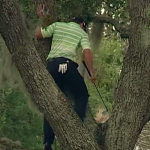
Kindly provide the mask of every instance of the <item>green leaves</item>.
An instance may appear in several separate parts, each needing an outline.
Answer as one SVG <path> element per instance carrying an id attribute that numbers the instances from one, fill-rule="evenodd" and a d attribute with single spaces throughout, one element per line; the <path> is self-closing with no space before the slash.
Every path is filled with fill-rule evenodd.
<path id="1" fill-rule="evenodd" d="M 25 11 L 26 16 L 27 14 L 28 20 L 29 18 L 32 19 L 37 19 L 37 15 L 36 17 L 35 13 L 36 15 L 35 11 L 36 9 L 32 2 L 32 0 L 18 0 L 18 1 L 23 7 L 22 6 L 24 13 Z"/>
<path id="2" fill-rule="evenodd" d="M 0 103 L 3 104 L 0 108 L 0 116 L 1 114 L 0 123 L 0 134 L 6 137 L 15 141 L 20 141 L 24 147 L 29 148 L 42 149 L 42 137 L 43 133 L 42 126 L 42 120 L 41 116 L 39 116 L 31 111 L 28 106 L 27 98 L 22 92 L 18 92 L 11 89 L 11 90 L 5 92 L 5 97 L 4 95 L 2 100 L 0 97 Z M 1 98 L 2 96 L 2 94 L 0 94 L 0 96 Z"/>
<path id="3" fill-rule="evenodd" d="M 83 0 L 77 0 L 71 1 L 73 0 L 67 0 L 63 1 L 61 0 L 57 0 L 57 9 L 58 13 L 56 14 L 60 15 L 57 17 L 61 20 L 69 21 L 71 19 L 76 16 L 82 15 L 85 19 L 89 17 L 87 16 L 92 16 L 96 14 L 97 8 L 101 6 L 101 0 L 87 0 L 89 1 Z"/>

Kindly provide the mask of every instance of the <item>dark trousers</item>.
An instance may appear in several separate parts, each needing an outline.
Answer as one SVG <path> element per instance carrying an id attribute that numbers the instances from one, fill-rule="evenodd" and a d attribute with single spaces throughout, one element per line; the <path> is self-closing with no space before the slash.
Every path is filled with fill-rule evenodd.
<path id="1" fill-rule="evenodd" d="M 74 99 L 75 103 L 74 109 L 78 115 L 81 118 L 82 122 L 85 117 L 86 113 L 86 109 L 88 101 L 89 94 L 83 78 L 80 74 L 77 69 L 78 65 L 74 62 L 66 58 L 60 57 L 61 58 L 56 58 L 48 62 L 47 69 L 53 78 L 57 85 L 60 89 L 65 95 L 66 97 Z M 44 144 L 50 145 L 49 146 L 50 148 L 53 143 L 54 139 L 54 133 L 48 122 L 44 116 Z M 67 69 L 66 73 L 63 74 L 58 72 L 59 64 L 67 63 L 65 62 L 68 61 L 67 64 L 68 69 Z M 48 148 L 47 150 L 49 150 Z"/>

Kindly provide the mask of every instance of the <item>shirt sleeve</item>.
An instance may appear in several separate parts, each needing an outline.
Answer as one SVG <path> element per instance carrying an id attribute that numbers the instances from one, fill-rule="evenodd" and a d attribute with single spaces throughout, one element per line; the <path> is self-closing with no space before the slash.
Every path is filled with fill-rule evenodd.
<path id="1" fill-rule="evenodd" d="M 50 37 L 53 35 L 56 25 L 56 23 L 54 23 L 48 26 L 49 27 L 41 28 L 41 31 L 43 38 Z"/>
<path id="2" fill-rule="evenodd" d="M 82 48 L 82 52 L 86 49 L 90 49 L 91 51 L 91 48 L 89 40 L 88 34 L 84 34 L 81 39 L 81 42 L 80 43 Z"/>

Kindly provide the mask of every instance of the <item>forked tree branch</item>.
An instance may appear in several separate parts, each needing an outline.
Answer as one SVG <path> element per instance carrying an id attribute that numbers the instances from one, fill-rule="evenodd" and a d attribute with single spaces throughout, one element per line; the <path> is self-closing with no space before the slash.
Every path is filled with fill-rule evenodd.
<path id="1" fill-rule="evenodd" d="M 114 19 L 111 17 L 99 15 L 95 17 L 93 17 L 93 22 L 101 22 L 110 24 L 114 26 L 117 32 L 118 31 L 120 34 L 121 38 L 128 38 L 129 36 L 129 26 L 125 26 L 118 21 L 119 20 Z"/>

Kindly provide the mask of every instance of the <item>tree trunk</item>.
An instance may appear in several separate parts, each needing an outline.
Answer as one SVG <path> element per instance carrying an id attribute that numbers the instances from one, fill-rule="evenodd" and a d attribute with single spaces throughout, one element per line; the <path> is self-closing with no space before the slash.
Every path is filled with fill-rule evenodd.
<path id="1" fill-rule="evenodd" d="M 108 150 L 133 150 L 134 146 L 143 127 L 149 119 L 150 115 L 150 56 L 150 31 L 149 27 L 150 21 L 149 13 L 150 5 L 150 0 L 131 0 L 129 6 L 130 4 L 130 11 L 129 9 L 131 20 L 130 32 L 129 39 L 129 46 L 128 50 L 125 55 L 123 66 L 121 74 L 118 85 L 115 92 L 115 102 L 113 112 L 108 124 L 108 130 L 106 134 L 106 145 Z"/>
<path id="2" fill-rule="evenodd" d="M 54 86 L 54 82 L 49 74 L 45 68 L 30 39 L 26 31 L 25 26 L 19 12 L 18 8 L 17 3 L 12 0 L 0 0 L 0 32 L 5 41 L 6 44 L 18 69 L 29 92 L 32 98 L 39 108 L 41 112 L 43 112 L 53 128 L 55 133 L 58 138 L 58 140 L 62 147 L 66 150 L 94 150 L 99 149 L 94 139 L 93 135 L 89 133 L 85 126 L 80 120 L 68 103 L 63 101 L 64 97 L 62 93 Z"/>

